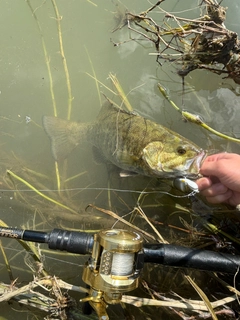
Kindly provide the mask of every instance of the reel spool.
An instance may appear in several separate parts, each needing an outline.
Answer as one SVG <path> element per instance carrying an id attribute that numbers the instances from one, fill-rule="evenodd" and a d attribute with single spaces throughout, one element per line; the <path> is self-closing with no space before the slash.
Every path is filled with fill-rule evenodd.
<path id="1" fill-rule="evenodd" d="M 93 308 L 99 313 L 101 309 L 106 307 L 106 304 L 115 304 L 121 302 L 122 293 L 134 290 L 138 285 L 140 272 L 143 267 L 144 259 L 142 247 L 143 247 L 143 240 L 141 236 L 134 232 L 123 230 L 110 229 L 101 231 L 97 234 L 94 235 L 94 243 L 91 257 L 89 259 L 84 269 L 82 278 L 84 282 L 90 286 L 90 295 L 81 301 L 89 301 Z"/>

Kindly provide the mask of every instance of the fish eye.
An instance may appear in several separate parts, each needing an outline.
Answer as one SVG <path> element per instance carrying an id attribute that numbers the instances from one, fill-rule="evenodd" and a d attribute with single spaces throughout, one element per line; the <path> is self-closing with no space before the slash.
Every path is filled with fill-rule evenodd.
<path id="1" fill-rule="evenodd" d="M 182 147 L 178 147 L 177 149 L 177 153 L 180 155 L 184 155 L 186 153 L 186 149 L 185 149 Z"/>

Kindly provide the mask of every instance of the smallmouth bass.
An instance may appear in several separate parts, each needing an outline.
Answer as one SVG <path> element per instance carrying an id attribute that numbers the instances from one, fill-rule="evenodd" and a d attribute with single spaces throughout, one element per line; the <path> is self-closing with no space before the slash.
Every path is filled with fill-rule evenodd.
<path id="1" fill-rule="evenodd" d="M 151 177 L 168 178 L 182 177 L 197 178 L 199 171 L 201 162 L 206 156 L 205 152 L 192 142 L 178 134 L 167 128 L 150 120 L 131 112 L 126 111 L 113 105 L 110 101 L 106 101 L 102 107 L 96 120 L 92 123 L 82 123 L 65 120 L 56 117 L 46 116 L 43 117 L 43 125 L 45 130 L 51 141 L 52 151 L 55 160 L 59 161 L 63 159 L 85 138 L 94 148 L 99 154 L 101 158 L 128 172 L 132 172 L 138 174 Z"/>

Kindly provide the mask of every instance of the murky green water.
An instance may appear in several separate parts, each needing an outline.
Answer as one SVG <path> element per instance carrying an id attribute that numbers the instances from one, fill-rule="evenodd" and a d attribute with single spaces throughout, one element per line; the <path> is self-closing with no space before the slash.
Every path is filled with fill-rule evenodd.
<path id="1" fill-rule="evenodd" d="M 109 73 L 115 74 L 136 111 L 182 134 L 202 147 L 219 151 L 227 151 L 240 152 L 239 145 L 215 137 L 192 124 L 182 121 L 181 116 L 166 102 L 157 89 L 157 83 L 161 82 L 169 91 L 172 100 L 183 109 L 199 114 L 215 129 L 236 137 L 240 136 L 239 124 L 240 112 L 239 86 L 232 81 L 206 71 L 194 71 L 185 78 L 185 91 L 184 95 L 181 78 L 176 74 L 176 66 L 166 61 L 161 67 L 149 53 L 155 52 L 154 46 L 146 41 L 128 41 L 138 36 L 124 28 L 116 32 L 112 33 L 117 24 L 115 13 L 123 5 L 117 1 L 57 0 L 57 6 L 59 13 L 63 48 L 70 78 L 66 78 L 59 45 L 57 20 L 52 1 L 48 0 L 44 1 L 2 0 L 0 14 L 2 28 L 0 62 L 1 75 L 0 92 L 1 106 L 0 113 L 1 153 L 0 182 L 3 190 L 0 195 L 1 219 L 10 226 L 33 228 L 40 230 L 51 230 L 55 227 L 95 230 L 111 226 L 115 221 L 93 210 L 85 212 L 85 207 L 91 203 L 103 208 L 110 208 L 122 215 L 129 213 L 136 204 L 138 194 L 124 194 L 112 191 L 110 200 L 106 191 L 92 190 L 92 188 L 108 188 L 108 176 L 105 166 L 97 165 L 93 159 L 91 147 L 85 144 L 70 155 L 66 163 L 59 168 L 62 179 L 61 188 L 70 190 L 58 193 L 55 166 L 51 153 L 49 140 L 42 127 L 42 115 L 54 115 L 54 105 L 58 116 L 66 119 L 69 109 L 68 103 L 72 98 L 71 119 L 84 122 L 95 120 L 104 98 L 104 94 L 115 101 L 120 101 L 113 93 L 114 87 L 109 78 Z M 46 266 L 50 274 L 58 276 L 64 280 L 82 286 L 81 275 L 85 257 L 52 254 L 45 251 Z M 188 200 L 175 200 L 159 195 L 140 201 L 152 218 L 160 217 L 160 221 L 179 224 L 176 203 L 188 204 Z M 19 285 L 25 284 L 32 279 L 32 272 L 25 262 L 28 258 L 20 245 L 7 239 L 2 240 L 15 277 Z M 137 178 L 120 181 L 117 175 L 111 179 L 113 188 L 123 189 L 142 190 L 147 186 L 156 187 L 169 192 L 169 187 L 164 184 L 151 181 L 147 178 Z M 165 10 L 190 18 L 195 18 L 199 12 L 195 9 L 198 1 L 189 1 L 166 0 L 162 6 Z M 29 311 L 24 307 L 2 303 L 0 315 L 8 319 L 33 319 L 35 311 Z M 71 211 L 59 207 L 33 192 L 29 192 L 29 188 L 17 179 L 10 180 L 5 170 L 10 170 L 29 183 L 77 212 L 73 217 Z M 240 34 L 239 14 L 240 6 L 237 0 L 225 0 L 223 5 L 228 7 L 226 27 Z M 148 1 L 144 0 L 125 1 L 121 2 L 126 5 L 130 11 L 139 12 L 149 7 Z M 1 257 L 0 280 L 6 283 L 10 282 L 3 259 Z M 165 277 L 167 271 L 153 269 L 148 272 L 156 277 Z M 159 319 L 153 308 L 147 310 L 151 319 Z M 180 286 L 181 278 L 176 276 L 176 282 L 171 289 L 175 289 Z M 138 219 L 135 223 L 151 231 L 149 227 Z M 137 310 L 137 319 L 147 318 Z M 124 319 L 123 313 L 118 317 L 113 311 L 114 319 Z M 71 87 L 71 95 L 69 95 L 67 84 L 68 79 Z M 11 191 L 17 189 L 26 190 L 19 193 Z M 126 42 L 116 47 L 112 43 Z M 183 235 L 180 241 L 189 242 Z M 44 318 L 37 311 L 35 317 Z M 203 281 L 206 276 L 198 274 Z M 172 314 L 165 317 L 175 319 Z M 69 179 L 78 174 L 77 178 Z M 46 189 L 54 190 L 49 193 Z"/>

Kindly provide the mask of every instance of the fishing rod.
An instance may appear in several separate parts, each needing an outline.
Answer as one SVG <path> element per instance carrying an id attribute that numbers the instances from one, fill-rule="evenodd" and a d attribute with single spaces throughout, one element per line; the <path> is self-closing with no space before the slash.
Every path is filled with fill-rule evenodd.
<path id="1" fill-rule="evenodd" d="M 143 244 L 141 249 L 143 256 L 142 262 L 160 264 L 167 266 L 186 268 L 234 274 L 236 273 L 240 265 L 240 256 L 212 251 L 186 247 L 177 245 L 163 244 Z M 40 231 L 19 229 L 18 228 L 0 227 L 0 237 L 5 237 L 40 243 L 44 243 L 48 244 L 49 249 L 64 251 L 84 255 L 91 254 L 93 250 L 95 233 L 93 234 L 86 232 L 70 231 L 62 229 L 54 229 L 49 233 Z M 117 239 L 124 242 L 126 241 L 125 237 L 127 233 L 134 237 L 137 233 L 124 230 L 110 229 L 105 231 L 101 231 L 99 234 L 103 232 L 107 235 L 114 235 L 118 234 Z M 139 241 L 141 244 L 142 242 L 139 235 Z"/>
<path id="2" fill-rule="evenodd" d="M 77 254 L 90 256 L 84 268 L 82 278 L 85 283 L 90 287 L 88 296 L 80 301 L 88 301 L 99 316 L 99 319 L 103 319 L 102 315 L 108 319 L 106 308 L 107 304 L 113 304 L 121 302 L 122 293 L 131 291 L 137 288 L 141 271 L 145 263 L 152 263 L 181 268 L 188 268 L 234 274 L 238 271 L 240 264 L 240 256 L 193 248 L 188 248 L 183 246 L 166 244 L 147 244 L 143 243 L 143 239 L 138 233 L 120 229 L 114 229 L 102 230 L 96 234 L 92 234 L 85 232 L 72 231 L 61 229 L 54 229 L 50 232 L 46 232 L 6 227 L 0 227 L 0 237 L 5 237 L 9 238 L 48 244 L 49 249 L 65 251 Z"/>

